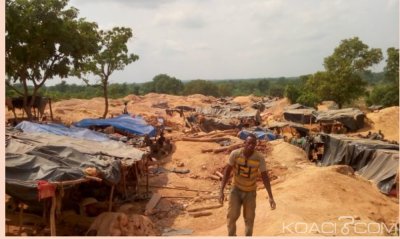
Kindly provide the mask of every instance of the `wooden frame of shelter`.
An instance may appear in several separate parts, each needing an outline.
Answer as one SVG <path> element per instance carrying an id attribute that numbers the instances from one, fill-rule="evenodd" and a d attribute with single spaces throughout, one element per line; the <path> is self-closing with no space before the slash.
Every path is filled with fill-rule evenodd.
<path id="1" fill-rule="evenodd" d="M 133 186 L 132 194 L 137 194 L 140 185 L 146 180 L 146 195 L 149 195 L 148 166 L 148 161 L 151 160 L 148 153 L 138 150 L 133 150 L 129 147 L 125 148 L 133 151 L 125 151 L 118 154 L 115 150 L 121 150 L 120 145 L 112 144 L 107 144 L 105 148 L 101 148 L 100 145 L 94 143 L 84 146 L 82 145 L 87 141 L 72 140 L 76 146 L 64 146 L 70 143 L 62 140 L 69 137 L 44 134 L 36 135 L 36 139 L 32 134 L 20 135 L 8 133 L 7 154 L 11 158 L 6 157 L 6 168 L 15 169 L 20 169 L 29 174 L 32 171 L 34 176 L 38 172 L 42 172 L 42 165 L 46 165 L 51 170 L 58 170 L 60 163 L 66 171 L 61 168 L 61 172 L 68 174 L 66 180 L 52 179 L 39 174 L 40 176 L 27 179 L 29 177 L 18 177 L 19 171 L 12 170 L 6 180 L 6 186 L 12 193 L 10 196 L 19 202 L 23 202 L 28 205 L 39 206 L 41 204 L 45 207 L 43 211 L 44 218 L 49 219 L 50 233 L 52 236 L 56 235 L 56 212 L 61 211 L 62 203 L 62 198 L 66 195 L 72 195 L 73 190 L 81 190 L 74 185 L 80 185 L 91 182 L 99 182 L 104 185 L 110 186 L 110 191 L 108 196 L 104 195 L 103 200 L 108 197 L 108 210 L 111 211 L 113 203 L 114 193 L 119 193 L 127 198 L 129 193 L 126 187 Z M 21 232 L 23 220 L 23 207 L 20 206 L 19 216 L 20 220 L 19 223 Z M 28 160 L 33 160 L 31 166 L 36 168 L 33 172 L 29 167 L 19 168 L 23 165 L 27 165 Z M 107 173 L 108 168 L 112 171 L 117 169 L 122 177 L 118 178 L 112 173 Z M 36 203 L 35 189 L 40 200 L 45 199 L 44 203 Z M 29 196 L 25 198 L 25 194 L 20 194 L 19 188 L 24 188 Z M 102 167 L 107 167 L 106 174 L 100 173 Z M 68 151 L 67 156 L 60 154 L 66 150 Z M 92 167 L 96 167 L 95 172 L 87 169 Z M 108 149 L 110 150 L 110 154 L 103 152 Z M 108 163 L 103 165 L 102 160 L 108 161 Z M 14 158 L 13 155 L 22 155 Z M 89 163 L 93 160 L 98 163 Z M 78 163 L 82 160 L 85 164 Z M 30 155 L 25 159 L 24 155 Z M 70 174 L 70 169 L 74 169 Z M 46 171 L 49 173 L 56 171 Z M 51 142 L 51 145 L 45 142 Z M 70 191 L 65 194 L 66 190 Z"/>
<path id="2" fill-rule="evenodd" d="M 128 197 L 127 187 L 133 185 L 135 189 L 134 194 L 137 194 L 141 185 L 140 181 L 141 181 L 145 175 L 145 178 L 146 195 L 149 196 L 148 158 L 145 160 L 136 161 L 129 165 L 125 164 L 121 162 L 120 167 L 122 176 L 120 182 L 117 184 L 112 184 L 109 195 L 108 204 L 108 211 L 111 212 L 112 211 L 113 201 L 114 195 L 116 190 L 125 195 L 125 198 L 129 198 Z M 62 205 L 61 201 L 64 195 L 64 187 L 77 185 L 88 182 L 93 181 L 101 183 L 105 181 L 101 178 L 93 176 L 86 176 L 80 179 L 56 182 L 49 182 L 48 184 L 54 187 L 54 194 L 46 196 L 40 199 L 51 200 L 50 211 L 48 217 L 49 224 L 50 228 L 50 236 L 56 236 L 56 215 L 57 211 L 61 211 Z M 19 205 L 19 233 L 21 234 L 22 230 L 24 214 L 23 205 Z M 134 184 L 129 184 L 127 181 L 127 176 L 133 175 L 137 178 Z M 45 208 L 43 212 L 43 217 L 47 217 Z"/>

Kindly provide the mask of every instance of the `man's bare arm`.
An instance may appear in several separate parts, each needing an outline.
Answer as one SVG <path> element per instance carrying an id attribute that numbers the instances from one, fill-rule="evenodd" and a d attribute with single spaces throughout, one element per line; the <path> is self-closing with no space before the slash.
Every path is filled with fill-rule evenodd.
<path id="1" fill-rule="evenodd" d="M 275 209 L 276 205 L 274 200 L 271 187 L 270 180 L 266 171 L 262 172 L 261 171 L 261 175 L 263 182 L 263 183 L 268 193 L 270 205 L 272 209 Z"/>
<path id="2" fill-rule="evenodd" d="M 219 199 L 221 204 L 223 203 L 224 199 L 224 189 L 229 178 L 232 170 L 232 166 L 228 164 L 227 164 L 224 171 L 223 177 L 221 182 L 220 191 L 220 199 Z"/>

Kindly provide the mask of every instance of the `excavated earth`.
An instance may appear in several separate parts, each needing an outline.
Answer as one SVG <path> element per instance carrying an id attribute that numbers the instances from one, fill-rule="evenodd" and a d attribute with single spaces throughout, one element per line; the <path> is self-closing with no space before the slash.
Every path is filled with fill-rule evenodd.
<path id="1" fill-rule="evenodd" d="M 257 203 L 254 236 L 304 236 L 317 235 L 336 236 L 345 235 L 372 236 L 393 235 L 393 225 L 399 221 L 399 199 L 383 195 L 374 184 L 354 174 L 350 168 L 345 166 L 317 167 L 307 159 L 303 150 L 280 140 L 268 142 L 265 156 L 272 182 L 272 189 L 277 206 L 275 210 L 270 209 L 266 192 L 260 180 L 257 195 Z M 159 186 L 149 188 L 163 196 L 149 217 L 160 234 L 167 229 L 174 230 L 196 236 L 227 236 L 226 220 L 227 200 L 221 208 L 209 209 L 210 215 L 192 218 L 187 211 L 196 207 L 217 205 L 219 182 L 208 176 L 218 171 L 222 172 L 227 161 L 228 153 L 201 153 L 205 149 L 212 149 L 220 147 L 217 143 L 180 141 L 179 138 L 185 134 L 184 121 L 176 113 L 172 116 L 166 115 L 165 109 L 152 107 L 161 103 L 167 103 L 169 107 L 184 105 L 195 107 L 205 106 L 215 102 L 215 98 L 201 95 L 177 96 L 150 93 L 144 96 L 130 95 L 121 99 L 110 100 L 110 114 L 117 115 L 122 112 L 124 101 L 129 100 L 128 109 L 129 113 L 149 118 L 159 116 L 165 117 L 167 124 L 174 130 L 165 136 L 173 140 L 174 146 L 173 153 L 159 162 L 160 167 L 167 169 L 189 169 L 190 173 L 182 174 L 165 171 L 150 175 L 150 185 Z M 52 103 L 54 119 L 69 125 L 84 118 L 97 118 L 102 115 L 104 98 L 95 98 L 90 100 L 72 99 Z M 391 107 L 367 114 L 368 124 L 359 132 L 366 135 L 368 131 L 382 131 L 386 139 L 399 141 L 399 107 Z M 272 107 L 261 114 L 265 123 L 282 118 L 283 107 L 290 105 L 286 99 L 281 99 Z M 252 96 L 233 98 L 236 103 L 247 106 L 260 99 Z M 139 202 L 130 206 L 126 213 L 141 213 L 147 202 Z M 244 224 L 242 216 L 237 223 L 237 236 L 244 236 Z M 16 235 L 19 230 L 17 226 L 8 226 L 6 235 Z M 11 113 L 6 111 L 6 118 L 11 117 Z M 233 141 L 241 141 L 231 135 Z M 62 231 L 63 227 L 56 230 Z"/>

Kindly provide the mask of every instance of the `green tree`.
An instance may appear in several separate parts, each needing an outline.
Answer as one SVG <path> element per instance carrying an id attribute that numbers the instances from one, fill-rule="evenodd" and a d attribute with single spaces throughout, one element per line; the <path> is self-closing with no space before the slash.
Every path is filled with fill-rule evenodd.
<path id="1" fill-rule="evenodd" d="M 367 104 L 372 105 L 372 104 L 381 105 L 386 107 L 390 106 L 399 105 L 399 49 L 392 48 L 388 48 L 387 51 L 388 59 L 387 57 L 386 63 L 387 63 L 384 69 L 384 80 L 380 82 L 380 84 L 375 86 L 368 96 L 367 100 Z"/>
<path id="2" fill-rule="evenodd" d="M 179 80 L 174 77 L 171 77 L 166 74 L 159 74 L 153 78 L 154 88 L 155 92 L 158 93 L 172 94 L 177 95 L 181 94 L 184 88 L 183 82 Z"/>
<path id="3" fill-rule="evenodd" d="M 86 62 L 84 71 L 77 72 L 77 76 L 81 77 L 86 74 L 91 73 L 99 77 L 100 84 L 103 90 L 103 94 L 105 101 L 105 109 L 102 117 L 106 118 L 108 111 L 108 88 L 110 76 L 117 70 L 123 70 L 126 66 L 140 58 L 134 54 L 128 54 L 127 42 L 132 36 L 132 31 L 130 28 L 120 27 L 115 27 L 111 30 L 105 31 L 101 30 L 99 31 L 100 41 L 99 46 L 100 50 L 95 54 Z"/>
<path id="4" fill-rule="evenodd" d="M 184 87 L 184 94 L 186 95 L 197 94 L 201 94 L 205 95 L 218 97 L 219 96 L 218 87 L 213 83 L 209 81 L 203 80 L 195 80 L 188 82 Z"/>
<path id="5" fill-rule="evenodd" d="M 26 111 L 28 118 L 32 119 L 31 107 L 39 90 L 44 84 L 48 80 L 54 77 L 65 78 L 70 74 L 72 69 L 79 69 L 82 65 L 82 61 L 88 56 L 96 52 L 99 49 L 96 43 L 97 35 L 97 24 L 77 18 L 78 10 L 72 7 L 67 8 L 68 0 L 6 0 L 6 84 L 12 88 L 14 83 L 20 83 L 23 88 L 22 92 L 15 88 L 13 89 L 19 94 L 24 96 L 24 110 Z M 28 94 L 32 94 L 32 100 L 28 102 Z M 33 85 L 32 90 L 29 90 L 29 84 Z"/>
<path id="6" fill-rule="evenodd" d="M 285 85 L 283 84 L 275 83 L 274 85 L 273 83 L 269 89 L 269 95 L 275 97 L 283 97 L 284 95 L 285 89 Z"/>
<path id="7" fill-rule="evenodd" d="M 334 53 L 324 59 L 324 66 L 327 74 L 318 81 L 319 86 L 316 93 L 322 100 L 334 100 L 339 106 L 340 109 L 344 103 L 349 103 L 353 100 L 356 99 L 365 93 L 366 82 L 362 80 L 360 74 L 365 71 L 374 64 L 378 63 L 383 59 L 381 49 L 374 48 L 368 49 L 370 48 L 357 37 L 354 38 L 342 40 L 341 44 L 334 49 Z"/>
<path id="8" fill-rule="evenodd" d="M 261 94 L 265 94 L 263 95 L 267 94 L 270 84 L 270 82 L 268 80 L 264 79 L 262 80 L 260 80 L 257 84 L 257 88 Z"/>
<path id="9" fill-rule="evenodd" d="M 392 47 L 387 49 L 387 53 L 388 57 L 386 61 L 386 65 L 384 69 L 385 75 L 385 80 L 389 83 L 399 86 L 399 49 L 396 49 Z"/>
<path id="10" fill-rule="evenodd" d="M 385 107 L 399 105 L 399 89 L 390 84 L 382 84 L 373 88 L 373 89 L 370 93 L 366 101 L 367 105 L 381 105 Z"/>
<path id="11" fill-rule="evenodd" d="M 288 84 L 285 88 L 284 96 L 287 97 L 292 104 L 296 103 L 298 98 L 300 97 L 301 93 L 301 89 L 300 89 L 294 84 Z"/>
<path id="12" fill-rule="evenodd" d="M 221 96 L 225 97 L 227 96 L 231 96 L 233 92 L 234 87 L 233 83 L 229 82 L 224 82 L 226 83 L 222 83 L 218 84 L 218 95 Z"/>

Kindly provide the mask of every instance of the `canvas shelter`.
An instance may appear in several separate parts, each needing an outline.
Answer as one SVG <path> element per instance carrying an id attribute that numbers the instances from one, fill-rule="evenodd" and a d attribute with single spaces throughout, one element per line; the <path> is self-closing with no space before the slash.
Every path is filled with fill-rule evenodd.
<path id="1" fill-rule="evenodd" d="M 126 145 L 120 142 L 110 140 L 106 141 L 96 141 L 46 133 L 23 133 L 15 131 L 7 131 L 5 163 L 6 169 L 6 193 L 12 197 L 34 207 L 40 207 L 43 203 L 43 199 L 52 198 L 52 208 L 56 206 L 57 202 L 61 200 L 64 190 L 67 190 L 74 185 L 94 180 L 103 182 L 111 186 L 110 199 L 109 205 L 112 204 L 113 193 L 116 186 L 121 185 L 126 194 L 126 177 L 129 172 L 134 173 L 138 181 L 135 183 L 138 185 L 145 175 L 146 160 L 148 159 L 148 153 Z M 54 210 L 50 216 L 50 220 L 52 235 L 55 235 L 54 216 Z M 95 169 L 97 173 L 94 175 L 88 175 L 87 169 Z"/>
<path id="2" fill-rule="evenodd" d="M 215 106 L 200 108 L 196 108 L 196 112 L 201 114 L 205 116 L 223 119 L 251 119 L 255 121 L 256 122 L 260 123 L 261 121 L 260 111 L 256 109 L 254 109 L 250 107 L 242 109 L 240 106 L 234 105 L 226 105 L 222 106 Z"/>
<path id="3" fill-rule="evenodd" d="M 320 134 L 321 139 L 324 143 L 324 152 L 320 164 L 321 166 L 340 165 L 349 165 L 359 174 L 369 180 L 373 181 L 383 193 L 388 194 L 395 183 L 395 179 L 399 165 L 399 145 L 393 144 L 378 140 L 374 140 L 359 138 L 353 138 L 342 135 L 332 134 Z"/>
<path id="4" fill-rule="evenodd" d="M 311 108 L 304 108 L 303 106 L 299 106 L 299 104 L 294 105 L 297 108 L 290 107 L 285 110 L 284 109 L 283 115 L 285 120 L 296 123 L 305 124 L 309 124 L 314 123 L 316 118 L 315 117 L 316 113 L 315 109 Z"/>
<path id="5" fill-rule="evenodd" d="M 316 122 L 326 123 L 330 123 L 332 124 L 336 121 L 340 122 L 342 124 L 347 128 L 352 131 L 355 131 L 359 129 L 364 127 L 364 123 L 365 115 L 362 111 L 356 108 L 344 108 L 346 109 L 332 110 L 318 112 L 318 115 L 316 115 Z"/>

